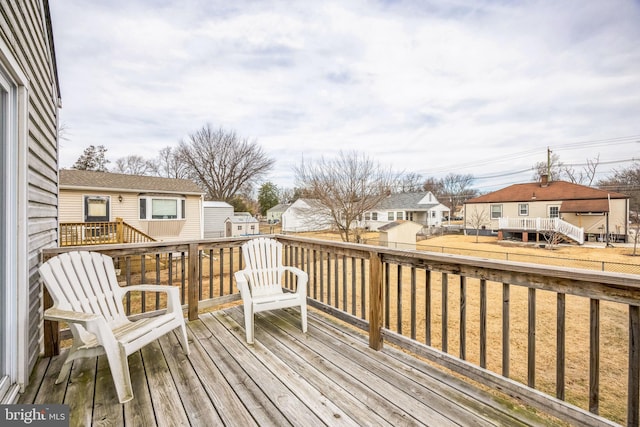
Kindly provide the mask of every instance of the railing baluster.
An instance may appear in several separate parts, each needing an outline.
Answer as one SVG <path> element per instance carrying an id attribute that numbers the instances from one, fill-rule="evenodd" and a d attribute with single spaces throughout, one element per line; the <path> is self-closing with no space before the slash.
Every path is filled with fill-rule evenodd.
<path id="1" fill-rule="evenodd" d="M 459 337 L 460 357 L 462 360 L 466 360 L 466 276 L 459 276 L 460 282 L 460 314 Z"/>
<path id="2" fill-rule="evenodd" d="M 502 308 L 502 376 L 508 378 L 510 370 L 510 285 L 507 283 L 503 283 L 502 289 L 503 287 L 502 297 L 503 301 Z"/>
<path id="3" fill-rule="evenodd" d="M 595 414 L 599 414 L 599 376 L 600 354 L 599 329 L 600 331 L 600 301 L 596 299 L 590 299 L 590 355 L 589 378 L 589 411 Z"/>
<path id="4" fill-rule="evenodd" d="M 331 253 L 327 252 L 326 268 L 327 270 L 327 304 L 331 305 L 332 295 L 331 273 Z"/>
<path id="5" fill-rule="evenodd" d="M 321 302 L 324 302 L 324 270 L 323 251 L 318 251 L 319 258 L 318 262 L 319 266 L 320 289 L 320 293 L 319 298 Z"/>
<path id="6" fill-rule="evenodd" d="M 411 338 L 415 340 L 416 338 L 416 319 L 417 315 L 416 292 L 416 268 L 412 266 L 411 269 L 411 312 L 410 316 L 411 322 Z"/>
<path id="7" fill-rule="evenodd" d="M 339 308 L 339 298 L 340 294 L 339 289 L 340 284 L 339 281 L 339 259 L 337 255 L 335 255 L 334 260 L 334 304 L 335 308 Z"/>
<path id="8" fill-rule="evenodd" d="M 441 291 L 442 295 L 441 308 L 442 326 L 441 324 L 442 332 L 442 351 L 446 353 L 448 352 L 448 273 L 442 273 L 442 287 Z"/>
<path id="9" fill-rule="evenodd" d="M 360 259 L 361 275 L 361 318 L 365 319 L 366 313 L 366 286 L 365 263 L 365 259 Z"/>
<path id="10" fill-rule="evenodd" d="M 198 254 L 199 261 L 198 264 L 198 284 L 199 282 L 198 290 L 199 290 L 198 294 L 199 300 L 203 300 L 203 267 L 204 251 L 199 251 Z"/>
<path id="11" fill-rule="evenodd" d="M 385 328 L 390 329 L 390 267 L 389 263 L 384 262 L 384 304 L 385 302 L 384 311 L 384 324 Z"/>
<path id="12" fill-rule="evenodd" d="M 403 314 L 402 306 L 403 308 L 402 299 L 402 265 L 397 265 L 396 268 L 397 278 L 396 282 L 397 286 L 397 299 L 396 304 L 397 326 L 397 332 L 402 335 L 402 312 Z"/>
<path id="13" fill-rule="evenodd" d="M 224 276 L 225 272 L 224 265 L 224 248 L 220 248 L 219 251 L 219 295 L 222 296 L 224 295 Z"/>
<path id="14" fill-rule="evenodd" d="M 229 252 L 229 294 L 233 294 L 233 276 L 235 271 L 234 268 L 234 248 L 232 247 Z"/>
<path id="15" fill-rule="evenodd" d="M 189 269 L 188 274 L 188 320 L 198 320 L 198 299 L 200 294 L 199 277 L 197 277 L 199 270 L 199 249 L 197 243 L 190 243 L 189 245 L 188 264 Z"/>
<path id="16" fill-rule="evenodd" d="M 213 298 L 214 290 L 213 292 L 214 274 L 214 260 L 213 249 L 209 249 L 209 298 Z"/>
<path id="17" fill-rule="evenodd" d="M 156 253 L 155 255 L 156 273 L 156 279 L 155 283 L 156 285 L 160 285 L 161 281 L 160 272 L 160 264 L 161 262 L 160 253 Z M 158 310 L 160 307 L 160 294 L 159 292 L 155 292 L 155 310 Z"/>
<path id="18" fill-rule="evenodd" d="M 351 313 L 356 316 L 356 295 L 357 291 L 356 282 L 356 259 L 352 255 L 351 260 L 351 292 L 352 290 L 351 299 Z"/>
<path id="19" fill-rule="evenodd" d="M 146 267 L 145 263 L 146 257 L 143 253 L 143 255 L 141 255 L 141 284 L 145 284 L 146 282 Z M 143 290 L 141 293 L 141 311 L 142 313 L 146 312 L 146 294 Z"/>
<path id="20" fill-rule="evenodd" d="M 529 387 L 535 388 L 535 347 L 536 339 L 535 341 L 536 321 L 536 290 L 533 288 L 528 288 L 528 347 L 527 370 L 527 382 Z"/>
<path id="21" fill-rule="evenodd" d="M 556 339 L 557 354 L 556 357 L 556 397 L 561 400 L 565 400 L 565 363 L 566 323 L 566 317 L 565 313 L 566 303 L 566 296 L 562 293 L 557 293 L 557 316 Z"/>
<path id="22" fill-rule="evenodd" d="M 480 365 L 482 368 L 486 368 L 487 360 L 486 361 L 487 343 L 487 300 L 486 279 L 480 279 L 480 323 L 479 327 L 480 331 L 480 355 L 479 353 L 480 361 Z"/>
<path id="23" fill-rule="evenodd" d="M 628 371 L 627 426 L 636 426 L 640 425 L 640 306 L 629 305 L 629 344 Z"/>
<path id="24" fill-rule="evenodd" d="M 346 254 L 345 256 L 344 254 L 342 257 L 342 307 L 343 311 L 348 312 L 347 308 L 348 302 L 348 296 L 347 289 L 348 291 L 347 278 L 347 277 Z"/>
<path id="25" fill-rule="evenodd" d="M 431 347 L 431 334 L 432 324 L 431 319 L 432 305 L 431 301 L 432 297 L 432 292 L 431 279 L 432 275 L 430 270 L 425 270 L 425 344 Z"/>

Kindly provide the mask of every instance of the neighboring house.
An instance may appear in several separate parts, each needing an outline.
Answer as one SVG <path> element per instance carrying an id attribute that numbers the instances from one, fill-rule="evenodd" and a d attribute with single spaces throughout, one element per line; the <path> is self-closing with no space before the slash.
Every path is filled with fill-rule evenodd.
<path id="1" fill-rule="evenodd" d="M 399 220 L 387 224 L 378 228 L 379 233 L 379 242 L 381 246 L 386 246 L 391 248 L 404 249 L 416 249 L 417 234 L 424 226 L 413 221 Z"/>
<path id="2" fill-rule="evenodd" d="M 439 202 L 431 192 L 416 192 L 414 193 L 401 193 L 391 194 L 380 202 L 374 209 L 364 214 L 364 226 L 371 230 L 378 230 L 383 226 L 397 220 L 406 220 L 415 222 L 420 224 L 425 227 L 441 226 L 444 216 L 449 214 L 449 208 Z"/>
<path id="3" fill-rule="evenodd" d="M 260 234 L 259 225 L 259 221 L 254 217 L 248 213 L 239 213 L 226 219 L 225 223 L 226 229 L 226 237 L 233 237 Z"/>
<path id="4" fill-rule="evenodd" d="M 551 231 L 548 228 L 557 227 L 567 239 L 579 243 L 586 241 L 627 241 L 629 212 L 629 197 L 622 194 L 563 181 L 549 181 L 544 175 L 540 182 L 517 184 L 466 201 L 464 224 L 466 232 L 474 233 L 480 228 L 482 234 L 498 234 L 499 238 L 519 238 L 525 241 L 540 240 L 540 234 Z"/>
<path id="5" fill-rule="evenodd" d="M 277 204 L 277 205 L 267 210 L 266 218 L 268 223 L 271 224 L 281 221 L 282 214 L 292 205 L 290 204 Z"/>
<path id="6" fill-rule="evenodd" d="M 299 199 L 292 203 L 288 208 L 281 216 L 282 233 L 291 232 L 301 232 L 318 231 L 330 229 L 333 224 L 328 208 L 315 199 Z"/>
<path id="7" fill-rule="evenodd" d="M 219 201 L 205 201 L 203 204 L 204 238 L 210 238 L 225 237 L 226 228 L 225 225 L 227 219 L 233 216 L 234 212 L 233 206 L 225 202 Z"/>
<path id="8" fill-rule="evenodd" d="M 0 404 L 15 403 L 18 391 L 28 383 L 30 373 L 40 353 L 42 330 L 42 290 L 37 269 L 42 248 L 56 247 L 57 231 L 58 180 L 58 111 L 61 104 L 48 0 L 1 1 L 0 26 L 0 180 L 2 184 L 0 198 Z"/>
<path id="9" fill-rule="evenodd" d="M 159 241 L 198 239 L 203 238 L 203 191 L 193 182 L 189 180 L 78 170 L 60 170 L 60 188 L 59 219 L 62 229 L 63 223 L 112 222 L 121 217 L 126 223 Z"/>

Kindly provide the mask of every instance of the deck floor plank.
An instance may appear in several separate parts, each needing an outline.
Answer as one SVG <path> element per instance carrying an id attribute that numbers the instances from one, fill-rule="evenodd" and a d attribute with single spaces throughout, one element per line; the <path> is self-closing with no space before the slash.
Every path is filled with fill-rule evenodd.
<path id="1" fill-rule="evenodd" d="M 189 323 L 189 333 L 195 336 L 194 344 L 197 350 L 190 358 L 195 361 L 197 357 L 206 361 L 197 363 L 202 367 L 208 367 L 200 377 L 203 382 L 208 393 L 216 404 L 216 408 L 220 408 L 219 412 L 226 425 L 232 425 L 234 420 L 240 424 L 248 426 L 256 425 L 265 426 L 283 426 L 290 425 L 252 378 L 245 373 L 237 360 L 232 357 L 200 320 L 197 320 Z M 203 356 L 198 357 L 202 352 Z"/>
<path id="2" fill-rule="evenodd" d="M 217 413 L 188 357 L 185 354 L 176 336 L 172 333 L 166 335 L 160 339 L 162 351 L 167 362 L 175 383 L 177 391 L 181 399 L 189 420 L 192 425 L 221 425 L 222 421 Z"/>
<path id="3" fill-rule="evenodd" d="M 74 361 L 70 374 L 69 381 L 64 400 L 65 404 L 69 405 L 70 411 L 70 418 L 69 423 L 71 427 L 90 425 L 92 420 L 94 388 L 96 371 L 96 359 L 81 359 Z"/>
<path id="4" fill-rule="evenodd" d="M 256 352 L 249 350 L 245 344 L 237 339 L 225 340 L 227 351 L 238 360 L 249 377 L 262 387 L 265 393 L 283 415 L 294 425 L 303 425 L 310 426 L 323 424 L 321 418 L 305 405 L 301 405 L 298 397 L 291 389 L 288 384 L 283 383 L 283 379 L 263 365 L 263 361 Z M 213 316 L 202 316 L 203 322 L 214 335 L 228 334 L 228 330 Z M 284 376 L 289 376 L 283 369 L 280 373 Z M 299 381 L 300 388 L 304 387 L 303 381 Z"/>
<path id="5" fill-rule="evenodd" d="M 125 424 L 135 426 L 147 426 L 152 427 L 157 426 L 156 419 L 151 401 L 151 396 L 142 358 L 141 354 L 139 351 L 132 354 L 128 357 L 134 398 L 123 405 Z"/>
<path id="6" fill-rule="evenodd" d="M 142 357 L 149 384 L 149 388 L 156 418 L 157 425 L 170 427 L 190 425 L 189 420 L 181 403 L 181 399 L 179 395 L 160 346 L 160 342 L 156 341 L 146 346 L 141 349 Z"/>
<path id="7" fill-rule="evenodd" d="M 222 425 L 228 426 L 415 425 L 550 425 L 550 421 L 520 407 L 516 410 L 466 382 L 389 346 L 380 351 L 369 349 L 366 335 L 312 310 L 309 314 L 309 333 L 303 334 L 300 329 L 299 310 L 287 310 L 259 313 L 256 317 L 256 343 L 246 345 L 242 310 L 238 306 L 220 311 L 201 314 L 199 319 L 188 323 L 191 356 L 185 356 L 175 334 L 169 334 L 128 357 L 135 399 L 123 405 L 118 403 L 109 367 L 105 356 L 75 361 L 67 381 L 53 385 L 66 356 L 66 350 L 58 357 L 39 360 L 30 383 L 18 403 L 66 403 L 70 405 L 73 425 L 179 426 Z"/>
<path id="8" fill-rule="evenodd" d="M 370 393 L 368 388 L 358 383 L 347 383 L 342 380 L 343 371 L 333 363 L 328 363 L 301 340 L 291 340 L 283 342 L 282 337 L 277 334 L 278 328 L 267 322 L 262 322 L 261 328 L 268 330 L 270 334 L 262 334 L 261 341 L 286 363 L 291 366 L 303 377 L 318 390 L 322 390 L 323 394 L 335 402 L 340 402 L 344 410 L 353 418 L 366 425 L 387 426 L 398 426 L 406 423 L 406 418 L 397 410 L 384 411 L 388 407 L 385 400 L 378 395 Z M 235 321 L 239 320 L 235 313 L 229 312 Z"/>

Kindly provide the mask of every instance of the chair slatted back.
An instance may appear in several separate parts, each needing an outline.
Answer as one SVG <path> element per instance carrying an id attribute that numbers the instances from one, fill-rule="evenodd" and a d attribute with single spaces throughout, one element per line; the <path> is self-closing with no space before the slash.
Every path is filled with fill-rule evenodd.
<path id="1" fill-rule="evenodd" d="M 51 295 L 57 308 L 61 309 L 102 315 L 109 324 L 119 324 L 127 321 L 124 309 L 112 259 L 108 256 L 94 252 L 82 251 L 74 251 L 51 258 L 40 267 L 41 276 Z"/>
<path id="2" fill-rule="evenodd" d="M 282 244 L 274 239 L 262 238 L 255 238 L 242 245 L 243 256 L 246 264 L 245 270 L 249 270 L 249 285 L 253 296 L 262 296 L 282 293 L 281 279 L 283 271 L 282 265 Z"/>

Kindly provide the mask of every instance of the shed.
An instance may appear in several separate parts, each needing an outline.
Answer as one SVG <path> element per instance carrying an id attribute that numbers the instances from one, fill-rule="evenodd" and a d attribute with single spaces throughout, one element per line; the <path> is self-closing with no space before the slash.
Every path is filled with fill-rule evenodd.
<path id="1" fill-rule="evenodd" d="M 226 237 L 231 237 L 251 235 L 255 235 L 260 234 L 259 227 L 259 221 L 254 217 L 250 215 L 241 213 L 230 217 L 225 220 L 226 232 Z"/>
<path id="2" fill-rule="evenodd" d="M 379 228 L 380 236 L 380 245 L 400 249 L 415 249 L 417 240 L 416 235 L 424 226 L 413 221 L 401 220 L 397 220 Z"/>
<path id="3" fill-rule="evenodd" d="M 269 224 L 276 223 L 281 221 L 282 214 L 292 205 L 290 204 L 278 204 L 267 210 L 267 221 Z"/>
<path id="4" fill-rule="evenodd" d="M 225 236 L 225 223 L 227 219 L 234 216 L 234 209 L 232 205 L 222 201 L 205 201 L 203 204 L 204 238 L 216 238 Z"/>

